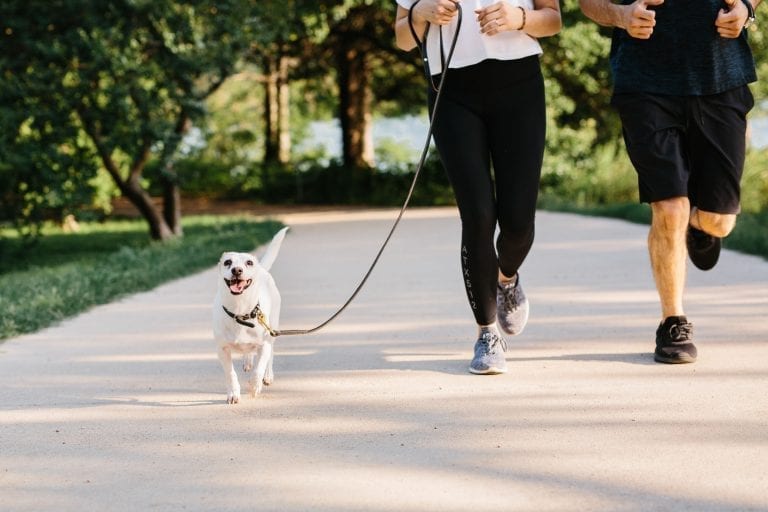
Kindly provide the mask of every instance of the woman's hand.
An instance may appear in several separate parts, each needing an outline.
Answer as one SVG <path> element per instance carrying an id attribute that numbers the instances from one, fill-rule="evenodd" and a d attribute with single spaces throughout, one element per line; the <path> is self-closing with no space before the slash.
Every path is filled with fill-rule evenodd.
<path id="1" fill-rule="evenodd" d="M 417 17 L 431 24 L 442 25 L 448 25 L 458 13 L 457 3 L 461 0 L 420 0 L 413 8 L 414 17 Z"/>
<path id="2" fill-rule="evenodd" d="M 559 32 L 562 26 L 560 12 L 559 0 L 534 0 L 534 9 L 526 9 L 503 0 L 475 11 L 482 33 L 490 36 L 507 31 L 522 31 L 535 38 L 551 36 Z"/>
<path id="3" fill-rule="evenodd" d="M 511 5 L 505 1 L 501 1 L 481 9 L 476 9 L 475 12 L 483 34 L 492 35 L 505 31 L 511 31 L 520 30 L 523 26 L 523 12 L 521 8 Z"/>

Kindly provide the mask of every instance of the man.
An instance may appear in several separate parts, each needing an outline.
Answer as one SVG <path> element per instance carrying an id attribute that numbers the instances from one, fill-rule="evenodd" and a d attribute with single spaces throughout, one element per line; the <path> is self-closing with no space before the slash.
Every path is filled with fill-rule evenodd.
<path id="1" fill-rule="evenodd" d="M 754 11 L 762 0 L 621 0 L 620 4 L 607 0 L 579 0 L 584 15 L 601 25 L 614 27 L 610 60 L 614 85 L 612 104 L 620 115 L 628 154 L 637 172 L 641 201 L 651 203 L 652 221 L 648 241 L 652 269 L 661 305 L 661 322 L 656 333 L 655 361 L 663 363 L 692 363 L 697 357 L 692 325 L 685 316 L 682 300 L 686 274 L 686 250 L 693 264 L 703 270 L 710 270 L 717 262 L 722 239 L 732 231 L 739 211 L 740 182 L 745 156 L 746 115 L 754 103 L 747 84 L 756 80 L 754 63 L 745 31 L 755 20 Z"/>

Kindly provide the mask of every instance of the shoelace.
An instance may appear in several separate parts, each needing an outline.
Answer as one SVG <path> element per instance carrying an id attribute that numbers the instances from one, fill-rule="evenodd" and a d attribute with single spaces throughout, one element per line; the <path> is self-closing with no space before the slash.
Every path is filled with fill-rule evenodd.
<path id="1" fill-rule="evenodd" d="M 517 282 L 513 285 L 509 284 L 503 285 L 498 285 L 501 289 L 505 305 L 510 311 L 516 310 L 519 306 L 521 302 L 520 289 Z"/>
<path id="2" fill-rule="evenodd" d="M 686 323 L 681 323 L 670 326 L 669 331 L 670 336 L 673 341 L 677 342 L 684 341 L 688 341 L 692 337 L 693 329 L 693 325 L 688 322 Z"/>
<path id="3" fill-rule="evenodd" d="M 489 332 L 484 332 L 480 337 L 480 343 L 483 348 L 485 354 L 492 353 L 494 349 L 499 344 L 504 352 L 507 348 L 506 341 L 501 337 L 493 333 Z"/>

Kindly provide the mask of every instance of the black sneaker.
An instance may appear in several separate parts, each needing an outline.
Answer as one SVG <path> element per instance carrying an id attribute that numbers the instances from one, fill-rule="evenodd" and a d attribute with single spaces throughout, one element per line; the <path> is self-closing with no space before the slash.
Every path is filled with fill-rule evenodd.
<path id="1" fill-rule="evenodd" d="M 698 268 L 705 271 L 709 270 L 715 266 L 718 260 L 721 249 L 721 239 L 689 225 L 687 232 L 686 241 L 689 256 L 693 264 Z"/>
<path id="2" fill-rule="evenodd" d="M 654 359 L 658 362 L 671 364 L 684 363 L 692 363 L 696 361 L 697 355 L 697 350 L 692 340 L 693 332 L 693 325 L 687 321 L 686 316 L 670 316 L 663 321 L 659 326 L 656 332 L 656 347 L 654 355 Z"/>

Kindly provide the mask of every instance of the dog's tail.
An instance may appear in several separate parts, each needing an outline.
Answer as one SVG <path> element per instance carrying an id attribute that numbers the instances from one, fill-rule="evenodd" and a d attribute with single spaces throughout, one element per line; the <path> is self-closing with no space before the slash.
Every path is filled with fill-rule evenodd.
<path id="1" fill-rule="evenodd" d="M 276 233 L 259 261 L 261 265 L 265 270 L 269 270 L 276 259 L 278 253 L 286 233 L 289 228 L 285 227 Z"/>

